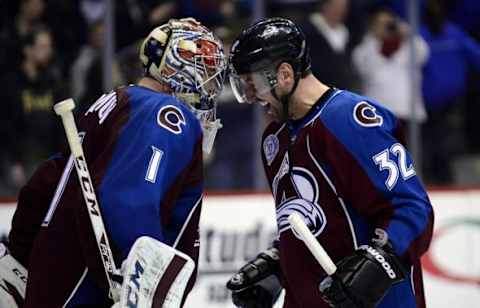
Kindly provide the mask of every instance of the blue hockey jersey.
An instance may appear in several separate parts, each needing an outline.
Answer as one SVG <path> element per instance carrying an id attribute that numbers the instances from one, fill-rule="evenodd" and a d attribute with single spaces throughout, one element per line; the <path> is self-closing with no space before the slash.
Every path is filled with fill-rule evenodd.
<path id="1" fill-rule="evenodd" d="M 368 244 L 375 235 L 375 229 L 380 228 L 386 231 L 397 255 L 408 265 L 409 277 L 399 284 L 392 287 L 378 307 L 383 308 L 425 307 L 420 264 L 420 257 L 427 249 L 432 235 L 433 211 L 427 194 L 415 171 L 410 155 L 403 144 L 397 120 L 392 113 L 373 100 L 345 91 L 331 89 L 319 99 L 309 112 L 301 119 L 283 124 L 273 123 L 268 126 L 263 136 L 262 156 L 265 169 L 275 201 L 279 238 L 280 261 L 284 278 L 283 284 L 286 290 L 284 308 L 315 307 L 329 307 L 321 298 L 318 287 L 325 274 L 303 243 L 291 230 L 287 219 L 292 210 L 301 213 L 313 233 L 335 262 L 352 254 L 360 245 Z"/>
<path id="2" fill-rule="evenodd" d="M 160 93 L 138 86 L 120 88 L 99 98 L 79 120 L 79 130 L 83 136 L 83 145 L 85 154 L 95 188 L 117 267 L 122 263 L 136 239 L 143 235 L 151 236 L 187 254 L 197 263 L 199 244 L 198 226 L 203 193 L 202 134 L 199 122 L 187 106 L 172 96 Z M 46 214 L 30 251 L 23 253 L 30 258 L 26 303 L 24 307 L 75 307 L 81 305 L 110 308 L 111 302 L 108 297 L 108 287 L 96 242 L 79 186 L 72 161 L 67 155 L 56 157 L 40 168 L 24 190 L 24 195 L 45 189 L 55 194 L 48 204 L 43 200 Z M 28 237 L 25 231 L 29 225 L 38 225 L 40 222 L 31 222 L 19 213 L 14 220 L 12 232 L 16 245 L 21 245 L 22 236 Z M 34 201 L 21 195 L 17 212 L 27 212 Z M 187 288 L 186 295 L 194 284 L 196 274 L 194 274 Z M 23 251 L 14 247 L 12 251 Z M 42 208 L 42 204 L 36 206 Z"/>

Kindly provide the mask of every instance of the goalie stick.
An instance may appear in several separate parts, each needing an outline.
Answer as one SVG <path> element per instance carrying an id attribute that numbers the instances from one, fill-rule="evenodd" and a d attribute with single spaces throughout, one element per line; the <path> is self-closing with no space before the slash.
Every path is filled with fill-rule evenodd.
<path id="1" fill-rule="evenodd" d="M 72 111 L 75 107 L 75 102 L 70 98 L 54 105 L 55 113 L 61 117 L 69 145 L 71 151 L 74 157 L 76 171 L 82 192 L 96 240 L 109 286 L 109 295 L 115 302 L 119 300 L 122 276 L 120 272 L 116 267 L 104 224 L 91 177 L 80 141 L 77 128 L 75 122 Z"/>

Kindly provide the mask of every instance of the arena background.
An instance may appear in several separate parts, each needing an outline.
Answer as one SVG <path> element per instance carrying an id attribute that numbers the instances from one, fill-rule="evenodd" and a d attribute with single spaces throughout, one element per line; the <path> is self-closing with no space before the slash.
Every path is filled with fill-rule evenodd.
<path id="1" fill-rule="evenodd" d="M 224 41 L 226 51 L 242 28 L 263 17 L 282 16 L 303 24 L 320 14 L 326 15 L 324 4 L 334 4 L 328 15 L 349 31 L 350 39 L 344 52 L 313 55 L 316 76 L 330 85 L 363 93 L 361 81 L 350 65 L 353 50 L 363 41 L 372 7 L 388 7 L 399 20 L 408 24 L 411 32 L 401 41 L 408 50 L 408 60 L 401 69 L 407 68 L 411 78 L 404 79 L 409 97 L 401 103 L 412 113 L 404 119 L 407 128 L 408 146 L 414 157 L 416 172 L 428 186 L 435 213 L 435 231 L 430 250 L 423 258 L 427 306 L 431 308 L 480 308 L 480 122 L 478 118 L 480 110 L 480 0 L 173 0 L 0 0 L 0 83 L 4 86 L 0 94 L 0 231 L 0 240 L 6 239 L 15 207 L 16 195 L 38 163 L 57 150 L 46 139 L 64 140 L 63 130 L 49 131 L 51 124 L 60 125 L 58 117 L 53 116 L 52 107 L 55 102 L 70 97 L 75 97 L 79 113 L 114 86 L 136 82 L 143 72 L 138 62 L 138 44 L 151 29 L 172 17 L 194 17 L 212 29 Z M 224 125 L 217 136 L 214 153 L 205 159 L 205 186 L 211 193 L 207 195 L 203 209 L 201 224 L 202 241 L 198 283 L 188 300 L 186 308 L 233 308 L 225 283 L 232 273 L 269 244 L 274 234 L 275 218 L 271 196 L 263 192 L 268 190 L 260 160 L 260 138 L 265 122 L 261 108 L 237 104 L 227 83 L 219 102 L 218 114 Z M 415 34 L 421 34 L 426 25 L 425 6 L 433 3 L 443 3 L 447 9 L 446 22 L 470 39 L 471 54 L 465 55 L 453 37 L 446 37 L 444 43 L 430 44 L 431 54 L 442 53 L 459 65 L 449 66 L 447 60 L 429 63 L 436 72 L 451 79 L 444 87 L 423 87 L 415 72 L 416 52 L 411 43 Z M 411 94 L 420 89 L 441 92 L 460 80 L 460 84 L 445 110 L 430 109 L 425 122 L 415 121 L 417 115 L 411 105 L 414 100 Z M 40 86 L 35 88 L 37 96 L 28 95 L 38 80 L 14 82 L 19 75 L 25 75 L 25 64 L 36 66 L 24 55 L 24 47 L 33 45 L 26 38 L 36 33 L 44 33 L 44 45 L 34 46 L 45 55 L 37 72 Z M 320 50 L 321 34 L 312 31 L 311 46 Z M 432 167 L 431 154 L 437 154 L 443 160 Z M 396 71 L 388 72 L 395 85 L 399 84 Z M 341 9 L 342 3 L 348 3 L 348 13 Z M 20 106 L 26 109 L 16 113 L 10 111 Z M 238 191 L 255 191 L 259 193 L 238 193 Z M 426 109 L 433 107 L 425 100 Z M 463 65 L 465 70 L 455 70 Z"/>

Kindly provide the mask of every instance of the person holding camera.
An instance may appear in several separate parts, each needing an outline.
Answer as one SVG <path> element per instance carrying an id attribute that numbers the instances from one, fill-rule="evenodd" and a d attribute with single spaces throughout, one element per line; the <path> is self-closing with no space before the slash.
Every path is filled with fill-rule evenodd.
<path id="1" fill-rule="evenodd" d="M 388 8 L 377 8 L 370 13 L 367 33 L 361 43 L 353 51 L 353 62 L 360 76 L 362 87 L 362 94 L 380 101 L 396 115 L 401 121 L 405 122 L 412 119 L 411 102 L 413 97 L 415 105 L 414 120 L 422 122 L 427 118 L 421 92 L 421 68 L 428 58 L 429 54 L 428 46 L 420 36 L 415 36 L 414 43 L 416 58 L 415 66 L 417 75 L 415 80 L 418 84 L 413 94 L 411 90 L 411 81 L 410 48 L 408 41 L 409 30 L 407 25 L 402 22 Z"/>

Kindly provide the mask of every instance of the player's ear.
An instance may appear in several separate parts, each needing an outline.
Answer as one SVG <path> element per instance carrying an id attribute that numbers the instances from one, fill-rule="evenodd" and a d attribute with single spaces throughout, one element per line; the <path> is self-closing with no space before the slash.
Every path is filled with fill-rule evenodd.
<path id="1" fill-rule="evenodd" d="M 279 66 L 277 70 L 277 80 L 280 85 L 280 86 L 285 87 L 294 82 L 294 72 L 292 66 L 288 63 L 284 62 L 279 65 Z"/>

